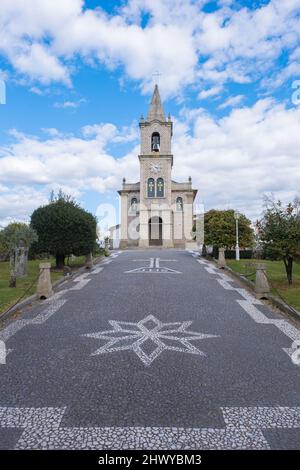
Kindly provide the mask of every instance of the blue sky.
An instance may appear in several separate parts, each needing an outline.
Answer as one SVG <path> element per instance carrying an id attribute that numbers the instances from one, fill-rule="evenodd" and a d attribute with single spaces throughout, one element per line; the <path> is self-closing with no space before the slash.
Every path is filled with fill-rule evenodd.
<path id="1" fill-rule="evenodd" d="M 180 181 L 192 176 L 194 185 L 199 191 L 197 202 L 208 208 L 238 208 L 254 220 L 260 214 L 263 195 L 272 193 L 287 202 L 299 192 L 300 108 L 292 87 L 300 77 L 300 0 L 242 1 L 223 0 L 210 2 L 203 0 L 130 0 L 126 1 L 68 0 L 59 3 L 48 0 L 30 0 L 14 2 L 2 0 L 0 6 L 0 78 L 6 82 L 6 105 L 0 105 L 0 226 L 15 220 L 27 220 L 38 205 L 46 203 L 52 189 L 62 188 L 73 195 L 89 210 L 100 214 L 106 211 L 104 204 L 112 204 L 117 208 L 117 191 L 124 175 L 128 181 L 138 181 L 139 117 L 146 114 L 154 83 L 153 72 L 160 70 L 159 85 L 166 113 L 171 113 L 174 122 L 174 178 Z"/>

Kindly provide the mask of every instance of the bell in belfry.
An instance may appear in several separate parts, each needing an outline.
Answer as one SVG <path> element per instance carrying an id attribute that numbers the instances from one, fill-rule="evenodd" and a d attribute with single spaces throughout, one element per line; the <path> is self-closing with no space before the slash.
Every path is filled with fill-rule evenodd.
<path id="1" fill-rule="evenodd" d="M 152 135 L 152 151 L 155 152 L 159 152 L 160 148 L 160 136 L 158 132 L 154 132 Z"/>

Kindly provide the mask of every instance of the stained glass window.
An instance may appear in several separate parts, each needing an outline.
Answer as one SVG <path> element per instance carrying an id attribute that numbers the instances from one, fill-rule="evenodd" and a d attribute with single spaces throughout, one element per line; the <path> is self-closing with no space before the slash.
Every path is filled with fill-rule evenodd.
<path id="1" fill-rule="evenodd" d="M 148 197 L 155 197 L 155 183 L 153 178 L 149 178 L 148 180 L 147 187 L 147 191 Z"/>
<path id="2" fill-rule="evenodd" d="M 164 182 L 163 178 L 158 178 L 157 181 L 157 197 L 164 197 Z"/>

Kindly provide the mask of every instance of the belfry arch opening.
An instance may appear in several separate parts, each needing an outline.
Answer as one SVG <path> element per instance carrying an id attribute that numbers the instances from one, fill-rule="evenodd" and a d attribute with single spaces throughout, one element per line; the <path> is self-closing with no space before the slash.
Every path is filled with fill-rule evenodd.
<path id="1" fill-rule="evenodd" d="M 159 152 L 160 150 L 160 134 L 158 132 L 154 132 L 152 135 L 151 140 L 151 151 L 154 152 Z"/>

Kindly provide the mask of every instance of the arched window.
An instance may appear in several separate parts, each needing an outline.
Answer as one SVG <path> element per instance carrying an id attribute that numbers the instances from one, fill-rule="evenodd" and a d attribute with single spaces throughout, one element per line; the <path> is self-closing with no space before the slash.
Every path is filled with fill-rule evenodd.
<path id="1" fill-rule="evenodd" d="M 154 152 L 159 152 L 160 148 L 160 134 L 158 132 L 154 132 L 152 135 L 151 142 L 151 151 Z"/>
<path id="2" fill-rule="evenodd" d="M 131 207 L 130 207 L 132 212 L 136 212 L 137 210 L 137 208 L 138 202 L 136 197 L 133 197 L 131 200 Z"/>
<path id="3" fill-rule="evenodd" d="M 176 202 L 176 210 L 179 211 L 183 211 L 183 202 L 182 197 L 177 197 Z"/>
<path id="4" fill-rule="evenodd" d="M 163 178 L 158 178 L 157 181 L 157 197 L 164 197 L 164 182 Z"/>
<path id="5" fill-rule="evenodd" d="M 155 182 L 153 178 L 149 178 L 147 184 L 147 193 L 148 197 L 155 197 Z"/>

